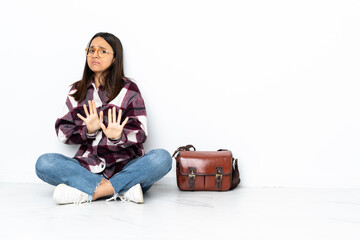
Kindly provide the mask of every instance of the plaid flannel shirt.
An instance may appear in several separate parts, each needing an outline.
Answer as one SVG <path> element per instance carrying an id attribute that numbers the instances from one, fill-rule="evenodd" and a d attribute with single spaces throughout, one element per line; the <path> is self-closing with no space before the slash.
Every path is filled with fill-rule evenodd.
<path id="1" fill-rule="evenodd" d="M 101 84 L 97 90 L 93 81 L 88 87 L 85 99 L 81 102 L 77 102 L 69 95 L 77 91 L 73 86 L 70 90 L 61 117 L 57 119 L 55 126 L 56 132 L 59 139 L 66 144 L 79 144 L 81 145 L 74 157 L 78 160 L 83 167 L 94 173 L 102 173 L 109 179 L 118 172 L 131 160 L 144 155 L 143 143 L 147 140 L 147 118 L 145 105 L 140 92 L 136 84 L 129 79 L 125 79 L 125 84 L 117 96 L 111 102 L 107 103 L 108 99 L 104 89 Z M 83 104 L 88 105 L 88 100 L 94 100 L 99 114 L 101 110 L 104 112 L 104 125 L 108 126 L 108 110 L 115 106 L 117 110 L 122 109 L 121 123 L 127 116 L 129 119 L 123 130 L 121 137 L 116 140 L 108 139 L 101 129 L 97 133 L 91 134 L 87 134 L 86 124 L 76 115 L 79 113 L 84 117 L 86 116 L 83 108 Z"/>

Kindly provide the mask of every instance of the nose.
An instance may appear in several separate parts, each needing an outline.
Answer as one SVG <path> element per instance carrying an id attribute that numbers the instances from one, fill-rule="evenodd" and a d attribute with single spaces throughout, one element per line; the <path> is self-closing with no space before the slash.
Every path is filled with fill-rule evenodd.
<path id="1" fill-rule="evenodd" d="M 95 58 L 99 58 L 98 51 L 99 53 L 99 49 L 96 49 L 93 54 L 92 57 Z"/>

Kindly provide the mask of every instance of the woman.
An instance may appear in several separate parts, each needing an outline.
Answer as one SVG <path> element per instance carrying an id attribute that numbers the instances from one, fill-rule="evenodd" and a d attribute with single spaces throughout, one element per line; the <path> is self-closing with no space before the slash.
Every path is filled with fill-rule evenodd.
<path id="1" fill-rule="evenodd" d="M 140 92 L 136 84 L 124 76 L 123 63 L 123 52 L 120 40 L 112 34 L 100 32 L 94 35 L 90 41 L 86 50 L 87 57 L 82 79 L 72 85 L 64 107 L 64 112 L 55 124 L 56 132 L 59 139 L 67 144 L 80 144 L 81 146 L 73 158 L 54 153 L 46 154 L 39 157 L 36 164 L 36 173 L 39 178 L 52 185 L 56 186 L 53 196 L 55 203 L 61 204 L 91 202 L 103 197 L 112 196 L 109 200 L 119 199 L 143 204 L 143 193 L 150 189 L 152 185 L 170 171 L 172 163 L 171 155 L 165 150 L 159 149 L 144 153 L 143 144 L 147 137 L 146 112 L 145 105 Z"/>

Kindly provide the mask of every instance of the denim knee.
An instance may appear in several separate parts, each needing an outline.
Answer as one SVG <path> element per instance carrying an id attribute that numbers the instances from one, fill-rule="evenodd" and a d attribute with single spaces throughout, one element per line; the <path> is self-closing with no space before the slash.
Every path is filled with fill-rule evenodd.
<path id="1" fill-rule="evenodd" d="M 152 163 L 157 165 L 157 167 L 159 167 L 164 168 L 167 172 L 171 170 L 172 166 L 172 158 L 170 154 L 167 150 L 163 149 L 155 149 L 148 152 L 149 155 L 154 155 Z"/>
<path id="2" fill-rule="evenodd" d="M 50 160 L 51 156 L 49 155 L 52 155 L 47 153 L 42 155 L 38 158 L 35 167 L 36 173 L 40 178 L 39 174 L 46 173 L 48 170 L 52 165 Z"/>

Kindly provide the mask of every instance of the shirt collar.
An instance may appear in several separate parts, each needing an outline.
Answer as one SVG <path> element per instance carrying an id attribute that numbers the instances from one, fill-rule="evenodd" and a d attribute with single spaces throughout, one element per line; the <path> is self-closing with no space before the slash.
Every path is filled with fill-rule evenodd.
<path id="1" fill-rule="evenodd" d="M 94 80 L 93 80 L 89 82 L 87 86 L 87 89 L 91 88 L 91 87 L 95 89 L 96 89 L 96 86 Z M 104 89 L 103 85 L 100 84 L 98 89 L 96 90 L 104 90 Z"/>

